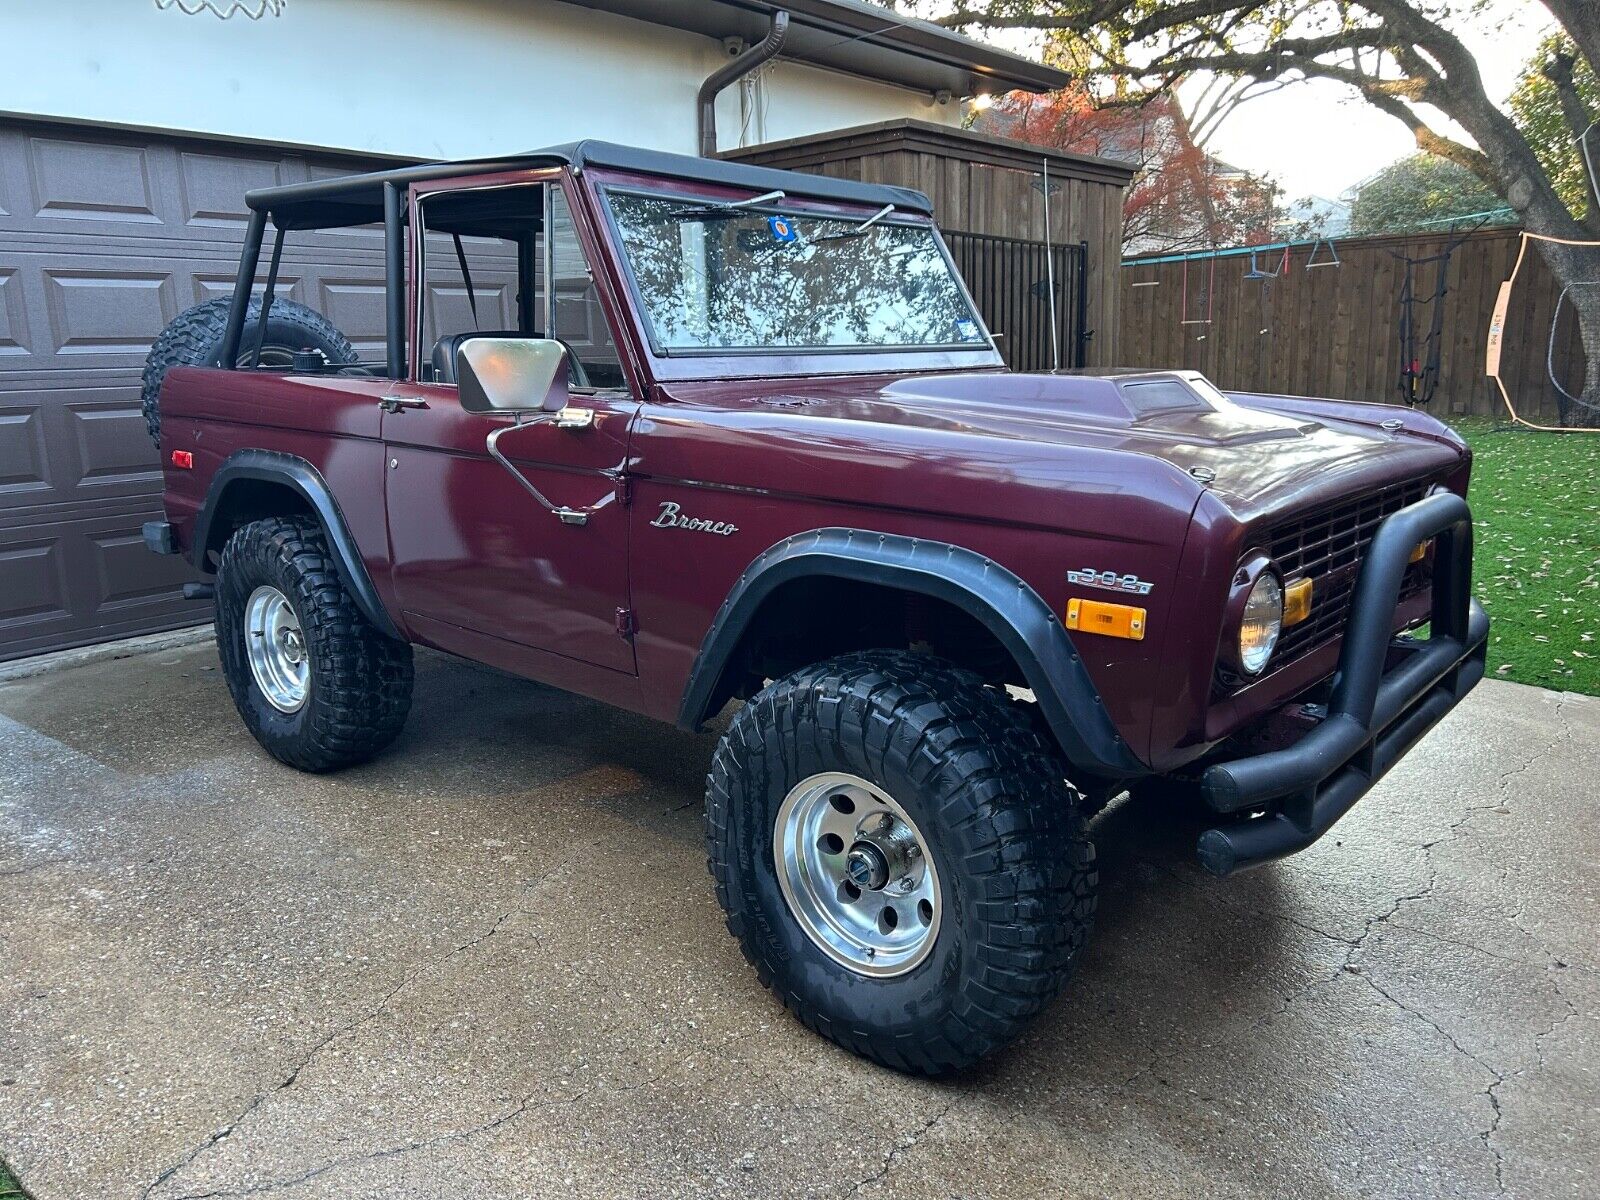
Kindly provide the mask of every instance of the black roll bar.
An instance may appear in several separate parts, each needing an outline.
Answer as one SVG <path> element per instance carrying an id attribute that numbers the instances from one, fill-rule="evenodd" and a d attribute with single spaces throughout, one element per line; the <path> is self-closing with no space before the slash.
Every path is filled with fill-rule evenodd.
<path id="1" fill-rule="evenodd" d="M 216 365 L 231 369 L 237 364 L 244 322 L 259 260 L 268 214 L 265 210 L 253 210 L 250 215 L 226 326 Z"/>
<path id="2" fill-rule="evenodd" d="M 404 191 L 397 182 L 391 180 L 384 183 L 384 220 L 385 230 L 387 374 L 394 379 L 403 379 L 406 373 L 405 332 L 406 298 L 405 289 Z"/>

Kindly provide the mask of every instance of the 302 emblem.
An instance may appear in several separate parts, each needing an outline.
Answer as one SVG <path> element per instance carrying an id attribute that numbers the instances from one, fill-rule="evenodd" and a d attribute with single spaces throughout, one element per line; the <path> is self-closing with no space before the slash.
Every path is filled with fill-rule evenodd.
<path id="1" fill-rule="evenodd" d="M 1142 580 L 1133 574 L 1119 574 L 1113 571 L 1098 571 L 1088 568 L 1077 570 L 1068 570 L 1067 577 L 1070 583 L 1136 595 L 1146 595 L 1152 591 L 1153 584 Z"/>

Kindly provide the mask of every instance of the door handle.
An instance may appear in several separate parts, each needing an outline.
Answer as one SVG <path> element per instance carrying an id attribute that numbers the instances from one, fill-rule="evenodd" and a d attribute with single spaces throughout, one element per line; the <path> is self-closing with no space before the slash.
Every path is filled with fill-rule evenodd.
<path id="1" fill-rule="evenodd" d="M 594 425 L 596 417 L 595 410 L 590 408 L 567 406 L 558 411 L 555 415 L 553 424 L 556 428 L 566 430 L 578 430 L 590 428 Z"/>
<path id="2" fill-rule="evenodd" d="M 388 413 L 396 413 L 404 409 L 427 409 L 427 401 L 420 397 L 388 396 L 379 400 L 379 408 Z"/>

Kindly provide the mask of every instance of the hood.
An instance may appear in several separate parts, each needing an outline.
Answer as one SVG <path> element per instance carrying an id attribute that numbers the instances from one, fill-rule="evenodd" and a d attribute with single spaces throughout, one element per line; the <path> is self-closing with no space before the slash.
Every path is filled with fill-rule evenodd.
<path id="1" fill-rule="evenodd" d="M 1051 445 L 1124 452 L 1163 462 L 1206 486 L 1242 519 L 1304 499 L 1341 494 L 1444 469 L 1462 457 L 1461 445 L 1438 423 L 1392 406 L 1222 393 L 1196 372 L 1033 373 L 983 372 L 887 377 L 852 377 L 807 381 L 801 393 L 793 379 L 775 381 L 756 392 L 748 380 L 736 385 L 741 399 L 757 409 L 1027 443 L 1026 455 Z"/>

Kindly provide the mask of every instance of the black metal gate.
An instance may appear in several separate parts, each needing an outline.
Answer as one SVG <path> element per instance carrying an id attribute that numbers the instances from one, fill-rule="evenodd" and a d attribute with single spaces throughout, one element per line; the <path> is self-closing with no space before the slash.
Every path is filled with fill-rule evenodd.
<path id="1" fill-rule="evenodd" d="M 944 237 L 981 313 L 994 335 L 1007 365 L 1017 371 L 1046 371 L 1057 365 L 1066 368 L 1086 366 L 1088 340 L 1093 332 L 1086 328 L 1088 242 L 1053 245 L 1022 239 L 946 231 Z M 1052 284 L 1055 322 L 1052 330 Z"/>

